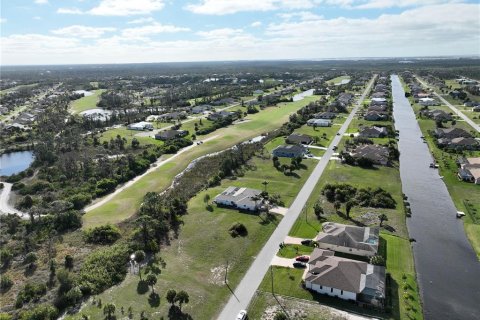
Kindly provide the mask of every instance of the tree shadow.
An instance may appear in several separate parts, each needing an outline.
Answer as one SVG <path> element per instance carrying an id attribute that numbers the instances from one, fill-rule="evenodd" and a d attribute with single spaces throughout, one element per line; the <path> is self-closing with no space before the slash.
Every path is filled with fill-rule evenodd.
<path id="1" fill-rule="evenodd" d="M 391 232 L 395 232 L 396 230 L 395 228 L 390 225 L 385 225 L 384 223 L 383 227 L 384 229 Z"/>
<path id="2" fill-rule="evenodd" d="M 298 179 L 301 177 L 295 172 L 285 172 L 284 175 L 286 176 L 293 177 Z"/>
<path id="3" fill-rule="evenodd" d="M 141 295 L 142 295 L 148 292 L 149 288 L 148 284 L 147 283 L 145 280 L 140 280 L 137 285 L 137 293 Z"/>
<path id="4" fill-rule="evenodd" d="M 174 305 L 173 305 L 169 308 L 168 315 L 168 319 L 171 320 L 193 320 L 192 316 L 187 313 L 182 312 L 182 311 L 178 306 Z"/>
<path id="5" fill-rule="evenodd" d="M 153 292 L 149 295 L 148 302 L 151 307 L 158 307 L 160 304 L 160 297 L 158 293 L 154 292 Z"/>
<path id="6" fill-rule="evenodd" d="M 24 276 L 28 277 L 32 276 L 35 272 L 37 268 L 36 264 L 30 264 L 26 266 L 24 272 Z"/>

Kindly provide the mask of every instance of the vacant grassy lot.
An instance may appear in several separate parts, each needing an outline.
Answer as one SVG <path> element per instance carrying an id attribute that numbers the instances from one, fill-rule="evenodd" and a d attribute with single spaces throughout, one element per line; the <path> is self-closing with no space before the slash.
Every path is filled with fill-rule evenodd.
<path id="1" fill-rule="evenodd" d="M 236 144 L 277 128 L 282 124 L 288 121 L 289 114 L 298 110 L 298 109 L 319 98 L 319 96 L 312 96 L 301 101 L 283 104 L 278 107 L 270 107 L 256 114 L 248 115 L 248 121 L 217 130 L 210 134 L 202 137 L 202 139 L 209 137 L 218 137 L 193 148 L 183 153 L 175 159 L 175 161 L 167 164 L 145 176 L 136 183 L 119 193 L 106 204 L 86 213 L 83 217 L 84 227 L 90 227 L 110 223 L 117 223 L 133 215 L 137 209 L 146 193 L 151 191 L 155 192 L 159 192 L 168 187 L 175 176 L 188 166 L 191 161 L 203 155 L 226 149 Z"/>
<path id="2" fill-rule="evenodd" d="M 296 175 L 286 175 L 276 170 L 269 156 L 265 154 L 253 158 L 242 176 L 232 180 L 224 179 L 220 185 L 201 192 L 188 203 L 188 214 L 183 218 L 184 222 L 178 238 L 160 252 L 167 263 L 167 267 L 160 277 L 155 290 L 162 295 L 170 288 L 187 290 L 190 295 L 190 303 L 183 309 L 196 319 L 213 319 L 230 295 L 229 289 L 224 285 L 225 269 L 228 260 L 228 279 L 231 289 L 236 286 L 260 249 L 273 231 L 281 216 L 277 216 L 273 221 L 265 221 L 256 214 L 241 213 L 235 210 L 213 206 L 213 210 L 208 212 L 204 198 L 207 193 L 212 199 L 229 186 L 246 187 L 263 189 L 262 181 L 268 181 L 267 190 L 270 194 L 279 194 L 286 205 L 289 206 L 317 163 L 314 159 L 301 162 L 306 166 L 302 169 L 295 171 Z M 135 313 L 145 310 L 148 316 L 157 317 L 168 314 L 168 305 L 163 296 L 158 307 L 152 307 L 148 301 L 148 293 L 141 294 L 137 293 L 138 278 L 130 276 L 120 285 L 109 290 L 98 297 L 105 303 L 112 301 L 118 306 L 133 307 Z M 227 229 L 236 222 L 242 223 L 247 227 L 248 235 L 244 237 L 232 238 Z M 102 310 L 89 305 L 81 311 L 95 318 L 100 317 Z M 267 153 L 279 142 L 275 140 L 265 146 Z"/>
<path id="3" fill-rule="evenodd" d="M 100 89 L 98 90 L 94 90 L 92 95 L 81 98 L 73 101 L 70 106 L 70 109 L 73 114 L 77 114 L 87 110 L 96 108 L 97 103 L 99 100 L 100 94 L 105 91 L 104 89 Z"/>
<path id="4" fill-rule="evenodd" d="M 350 76 L 340 76 L 329 80 L 328 82 L 327 80 L 327 83 L 332 84 L 338 84 L 342 82 L 344 80 L 350 79 Z"/>
<path id="5" fill-rule="evenodd" d="M 115 139 L 118 135 L 123 138 L 127 139 L 127 147 L 131 146 L 131 142 L 134 137 L 139 141 L 141 145 L 161 145 L 165 142 L 158 140 L 151 137 L 137 136 L 138 132 L 146 132 L 143 131 L 130 130 L 123 126 L 116 128 L 110 129 L 104 132 L 99 134 L 100 142 L 108 141 L 108 143 L 111 139 Z M 165 122 L 165 126 L 172 125 Z M 164 123 L 159 123 L 162 124 Z"/>

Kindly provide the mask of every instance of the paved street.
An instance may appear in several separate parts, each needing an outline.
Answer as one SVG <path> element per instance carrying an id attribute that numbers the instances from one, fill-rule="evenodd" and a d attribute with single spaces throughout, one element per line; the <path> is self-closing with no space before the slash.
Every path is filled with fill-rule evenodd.
<path id="1" fill-rule="evenodd" d="M 434 95 L 439 99 L 446 105 L 456 114 L 460 117 L 476 130 L 478 132 L 480 132 L 480 126 L 473 121 L 464 114 L 459 110 L 440 95 L 435 91 L 433 91 Z M 429 85 L 418 77 L 415 78 L 424 86 L 428 88 L 432 88 Z"/>
<path id="2" fill-rule="evenodd" d="M 340 135 L 336 135 L 323 156 L 307 180 L 294 201 L 289 210 L 260 252 L 241 281 L 236 288 L 234 295 L 232 295 L 222 311 L 218 319 L 223 320 L 233 319 L 240 310 L 247 308 L 254 294 L 261 282 L 271 263 L 273 258 L 276 254 L 279 244 L 284 241 L 290 230 L 297 219 L 320 178 L 334 152 L 333 147 L 337 146 L 366 96 L 370 91 L 373 84 L 373 78 L 365 90 L 348 117 L 339 130 Z"/>

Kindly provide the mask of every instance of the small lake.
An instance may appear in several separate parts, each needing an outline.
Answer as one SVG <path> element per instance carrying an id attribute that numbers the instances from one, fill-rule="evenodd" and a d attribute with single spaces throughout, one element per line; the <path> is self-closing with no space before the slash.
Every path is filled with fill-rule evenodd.
<path id="1" fill-rule="evenodd" d="M 83 90 L 78 90 L 74 91 L 74 93 L 79 94 L 84 94 L 85 98 L 87 96 L 90 96 L 94 94 L 94 93 L 89 91 Z"/>
<path id="2" fill-rule="evenodd" d="M 337 86 L 344 85 L 344 84 L 348 84 L 351 80 L 352 79 L 344 79 L 339 82 L 334 84 Z"/>
<path id="3" fill-rule="evenodd" d="M 17 152 L 13 152 L 1 155 L 0 158 L 0 176 L 10 176 L 14 174 L 18 173 L 26 169 L 30 166 L 34 159 L 33 152 L 31 151 L 19 151 Z"/>
<path id="4" fill-rule="evenodd" d="M 308 96 L 312 96 L 314 93 L 314 89 L 310 89 L 310 90 L 305 91 L 298 94 L 294 95 L 292 99 L 293 99 L 294 103 L 296 101 L 304 100 L 303 99 Z"/>

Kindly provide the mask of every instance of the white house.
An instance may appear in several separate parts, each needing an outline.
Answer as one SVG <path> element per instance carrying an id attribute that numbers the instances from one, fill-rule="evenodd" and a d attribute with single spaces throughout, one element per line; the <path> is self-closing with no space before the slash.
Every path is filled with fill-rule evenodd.
<path id="1" fill-rule="evenodd" d="M 215 197 L 214 202 L 218 205 L 233 207 L 242 210 L 256 211 L 261 208 L 262 204 L 261 200 L 254 200 L 259 196 L 261 192 L 260 190 L 246 188 L 232 187 L 229 187 L 220 194 Z"/>
<path id="2" fill-rule="evenodd" d="M 152 124 L 148 122 L 140 122 L 132 124 L 131 124 L 126 127 L 130 130 L 136 130 L 140 131 L 153 130 L 154 128 Z"/>
<path id="3" fill-rule="evenodd" d="M 319 248 L 332 251 L 346 253 L 360 256 L 369 257 L 376 255 L 378 251 L 379 237 L 379 227 L 361 227 L 346 225 L 330 222 L 325 222 L 322 226 L 322 232 L 319 233 L 316 239 Z"/>
<path id="4" fill-rule="evenodd" d="M 381 266 L 375 266 L 362 261 L 353 260 L 334 256 L 334 252 L 317 248 L 312 252 L 308 265 L 308 269 L 305 275 L 305 287 L 310 290 L 345 300 L 352 300 L 360 303 L 383 307 L 385 296 L 385 268 Z"/>
<path id="5" fill-rule="evenodd" d="M 419 100 L 419 104 L 423 106 L 433 106 L 438 104 L 435 99 L 426 97 L 427 98 L 420 98 Z"/>
<path id="6" fill-rule="evenodd" d="M 310 119 L 307 121 L 307 125 L 309 126 L 320 127 L 328 127 L 332 125 L 332 121 L 324 119 Z"/>

